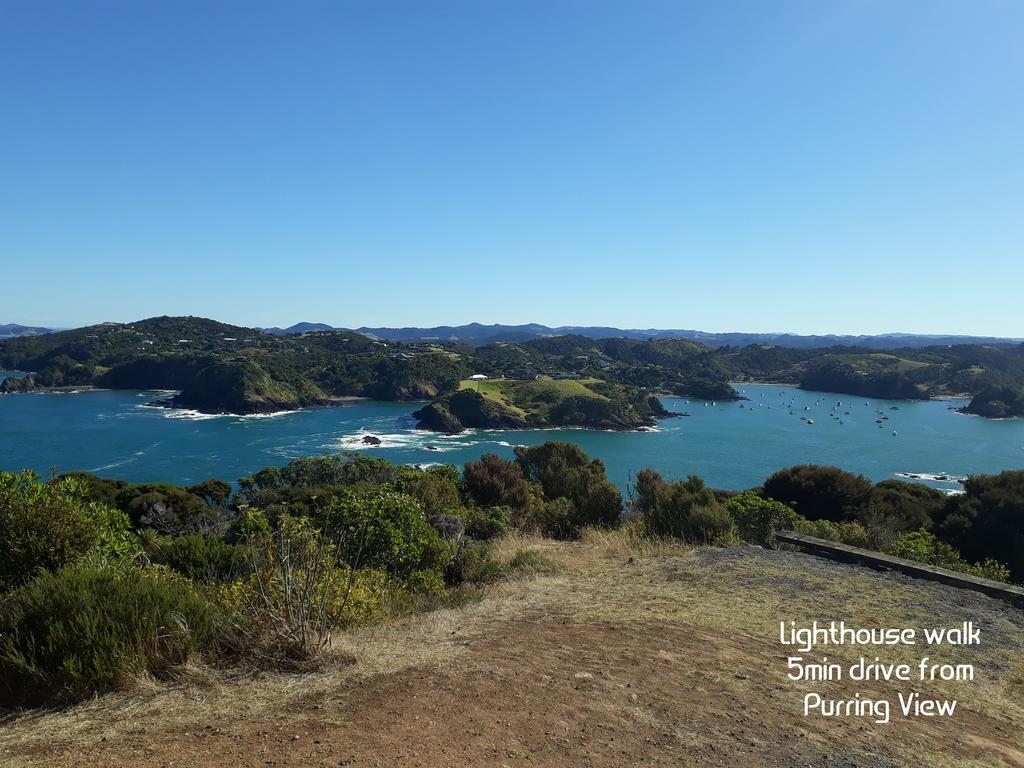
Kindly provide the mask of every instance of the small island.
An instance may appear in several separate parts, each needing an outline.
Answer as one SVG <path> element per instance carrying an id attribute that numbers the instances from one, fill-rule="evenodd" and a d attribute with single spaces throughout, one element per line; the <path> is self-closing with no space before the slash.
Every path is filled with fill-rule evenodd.
<path id="1" fill-rule="evenodd" d="M 557 427 L 576 427 L 611 430 L 630 430 L 653 426 L 657 419 L 673 415 L 664 408 L 657 396 L 597 379 L 559 380 L 544 377 L 528 380 L 464 380 L 457 391 L 441 397 L 413 414 L 418 420 L 418 428 L 454 434 L 468 428 L 495 429 L 539 429 Z"/>

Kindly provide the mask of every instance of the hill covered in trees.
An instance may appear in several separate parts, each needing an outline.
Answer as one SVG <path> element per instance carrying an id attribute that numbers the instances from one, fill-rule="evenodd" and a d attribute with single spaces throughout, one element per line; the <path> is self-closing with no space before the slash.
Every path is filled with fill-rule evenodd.
<path id="1" fill-rule="evenodd" d="M 330 404 L 346 397 L 433 401 L 420 417 L 425 427 L 449 430 L 462 425 L 501 426 L 567 425 L 603 428 L 635 428 L 662 414 L 651 395 L 661 393 L 713 400 L 737 399 L 730 382 L 764 381 L 791 384 L 808 389 L 881 398 L 916 399 L 955 395 L 972 397 L 965 411 L 995 418 L 1024 413 L 1024 345 L 959 345 L 880 351 L 850 346 L 802 349 L 763 344 L 711 347 L 682 337 L 647 340 L 574 334 L 474 346 L 434 341 L 389 342 L 347 331 L 313 329 L 302 333 L 275 334 L 195 317 L 158 317 L 127 324 L 107 323 L 78 329 L 0 341 L 0 369 L 30 371 L 29 377 L 4 380 L 0 392 L 18 392 L 41 388 L 97 386 L 121 389 L 166 389 L 178 392 L 161 404 L 207 412 L 258 413 Z M 459 387 L 473 373 L 508 382 L 478 398 Z M 515 382 L 555 382 L 525 387 Z"/>

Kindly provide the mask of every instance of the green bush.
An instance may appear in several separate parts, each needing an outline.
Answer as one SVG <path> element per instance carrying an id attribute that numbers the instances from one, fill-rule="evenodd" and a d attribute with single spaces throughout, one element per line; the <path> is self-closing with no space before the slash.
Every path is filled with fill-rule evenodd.
<path id="1" fill-rule="evenodd" d="M 856 547 L 867 548 L 872 540 L 868 532 L 861 523 L 853 522 L 839 523 L 827 520 L 808 520 L 802 517 L 798 517 L 794 528 L 799 533 Z"/>
<path id="2" fill-rule="evenodd" d="M 106 556 L 128 556 L 134 553 L 135 544 L 127 518 L 116 510 L 104 505 L 85 501 L 85 485 L 76 478 L 61 479 L 50 483 L 41 483 L 35 473 L 26 471 L 20 473 L 0 472 L 0 591 L 8 590 L 27 582 L 42 570 L 56 570 L 79 559 L 91 550 L 98 549 Z"/>
<path id="3" fill-rule="evenodd" d="M 935 517 L 946 504 L 946 495 L 921 483 L 912 483 L 896 480 L 885 480 L 876 484 L 871 491 L 864 506 L 857 511 L 857 518 L 871 528 L 886 528 L 900 533 L 931 528 Z"/>
<path id="4" fill-rule="evenodd" d="M 714 544 L 727 542 L 734 533 L 733 519 L 729 512 L 718 500 L 713 490 L 706 486 L 700 477 L 692 475 L 685 481 L 666 483 L 652 470 L 644 470 L 643 489 L 638 500 L 640 518 L 647 533 L 654 536 L 678 538 L 694 544 Z"/>
<path id="5" fill-rule="evenodd" d="M 154 578 L 137 569 L 118 571 L 72 566 L 55 573 L 44 572 L 0 601 L 0 689 L 3 700 L 19 706 L 72 701 L 118 686 L 131 677 L 146 673 L 159 674 L 189 659 L 193 654 L 216 646 L 218 621 L 212 607 L 182 583 Z"/>
<path id="6" fill-rule="evenodd" d="M 865 502 L 874 487 L 864 476 L 850 473 L 835 467 L 812 465 L 798 465 L 781 470 L 770 476 L 764 483 L 764 492 L 766 496 L 793 507 L 801 515 L 809 519 L 822 519 L 839 521 L 851 518 Z"/>
<path id="7" fill-rule="evenodd" d="M 270 533 L 271 527 L 266 515 L 263 511 L 249 507 L 243 507 L 234 518 L 225 538 L 232 543 L 244 542 L 264 536 Z"/>
<path id="8" fill-rule="evenodd" d="M 306 666 L 319 660 L 330 639 L 331 629 L 368 623 L 379 616 L 383 605 L 397 586 L 387 573 L 371 568 L 354 569 L 339 561 L 340 549 L 307 518 L 283 516 L 276 531 L 252 542 L 252 570 L 247 577 L 228 583 L 208 585 L 207 591 L 230 619 L 230 645 L 236 655 L 263 666 Z M 409 576 L 426 589 L 429 577 L 415 571 Z"/>
<path id="9" fill-rule="evenodd" d="M 200 580 L 225 580 L 244 576 L 251 566 L 249 554 L 245 546 L 229 543 L 219 536 L 200 534 L 186 536 L 157 538 L 147 553 L 153 563 L 167 566 L 190 578 Z"/>
<path id="10" fill-rule="evenodd" d="M 506 506 L 518 513 L 526 510 L 529 504 L 529 485 L 519 464 L 513 461 L 503 459 L 492 453 L 486 453 L 479 460 L 466 462 L 464 466 L 464 487 L 470 499 L 483 507 Z"/>
<path id="11" fill-rule="evenodd" d="M 462 507 L 461 490 L 461 480 L 457 469 L 450 465 L 437 465 L 423 470 L 412 467 L 402 467 L 400 476 L 394 485 L 396 490 L 414 497 L 419 501 L 428 517 L 440 514 L 445 514 Z"/>
<path id="12" fill-rule="evenodd" d="M 555 538 L 570 538 L 576 530 L 575 520 L 577 516 L 575 506 L 571 500 L 567 498 L 561 497 L 539 503 L 539 512 L 536 512 L 534 522 L 531 528 L 535 528 L 541 534 Z"/>
<path id="13" fill-rule="evenodd" d="M 407 578 L 413 571 L 430 570 L 443 572 L 452 553 L 438 533 L 429 523 L 419 502 L 411 496 L 390 491 L 345 491 L 313 516 L 338 548 L 341 562 L 355 568 L 376 568 L 399 578 Z"/>
<path id="14" fill-rule="evenodd" d="M 487 542 L 470 542 L 459 549 L 445 574 L 445 580 L 450 586 L 469 585 L 481 585 L 493 583 L 504 578 L 553 572 L 557 566 L 537 550 L 518 550 L 506 564 L 495 558 L 492 546 Z"/>
<path id="15" fill-rule="evenodd" d="M 463 584 L 486 584 L 496 581 L 502 577 L 502 570 L 501 565 L 493 556 L 492 546 L 486 542 L 469 542 L 460 547 L 458 551 L 449 564 L 445 572 L 445 582 L 452 586 L 457 586 Z"/>
<path id="16" fill-rule="evenodd" d="M 950 545 L 942 541 L 930 532 L 923 529 L 905 534 L 888 550 L 890 554 L 918 562 L 997 581 L 1009 582 L 1011 574 L 1006 565 L 990 558 L 973 564 L 965 560 L 959 551 Z"/>
<path id="17" fill-rule="evenodd" d="M 968 477 L 964 484 L 964 493 L 947 499 L 947 505 L 939 515 L 934 529 L 940 538 L 954 546 L 972 561 L 992 557 L 1008 564 L 1014 579 L 1024 582 L 1024 470 L 1003 471 L 996 475 L 981 475 Z"/>
<path id="18" fill-rule="evenodd" d="M 586 526 L 609 526 L 618 522 L 622 509 L 622 499 L 618 488 L 607 479 L 604 463 L 597 459 L 591 459 L 575 444 L 551 441 L 529 447 L 520 446 L 515 449 L 516 461 L 525 480 L 541 484 L 545 502 L 563 498 L 572 502 L 572 512 L 564 521 L 559 536 L 575 536 Z"/>
<path id="19" fill-rule="evenodd" d="M 512 513 L 511 508 L 498 506 L 487 509 L 472 507 L 463 510 L 461 515 L 465 525 L 465 535 L 476 540 L 486 540 L 498 537 L 509 530 Z"/>
<path id="20" fill-rule="evenodd" d="M 775 532 L 781 530 L 792 529 L 800 518 L 793 509 L 780 502 L 762 497 L 749 491 L 733 497 L 728 500 L 726 507 L 736 524 L 738 534 L 744 541 L 765 545 L 772 545 Z"/>

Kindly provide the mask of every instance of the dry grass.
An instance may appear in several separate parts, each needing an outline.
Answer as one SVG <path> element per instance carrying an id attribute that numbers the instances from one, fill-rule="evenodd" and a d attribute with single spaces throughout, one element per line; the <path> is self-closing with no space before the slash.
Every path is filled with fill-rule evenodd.
<path id="1" fill-rule="evenodd" d="M 943 586 L 795 554 L 740 547 L 730 550 L 695 549 L 642 536 L 635 526 L 612 531 L 588 530 L 580 541 L 563 543 L 528 536 L 510 535 L 494 543 L 495 557 L 506 562 L 522 550 L 536 551 L 559 566 L 555 573 L 501 582 L 487 589 L 479 601 L 460 608 L 395 618 L 333 638 L 328 664 L 321 672 L 303 675 L 267 674 L 255 679 L 238 679 L 196 668 L 170 686 L 148 683 L 132 694 L 111 695 L 68 710 L 35 714 L 4 724 L 0 738 L 0 763 L 13 768 L 38 764 L 48 745 L 94 750 L 147 729 L 157 729 L 172 748 L 175 737 L 200 723 L 273 723 L 282 729 L 317 716 L 324 728 L 349 722 L 316 704 L 341 694 L 347 701 L 378 681 L 396 680 L 394 691 L 419 690 L 426 703 L 441 686 L 461 690 L 473 680 L 490 680 L 498 693 L 476 703 L 494 722 L 538 705 L 514 698 L 534 682 L 545 687 L 555 664 L 594 677 L 569 681 L 589 688 L 586 710 L 559 709 L 557 701 L 543 705 L 551 722 L 577 715 L 627 735 L 649 733 L 655 742 L 639 742 L 651 757 L 683 755 L 664 764 L 741 764 L 738 758 L 711 759 L 728 736 L 729 716 L 755 712 L 766 721 L 745 731 L 750 765 L 784 764 L 778 755 L 798 744 L 801 756 L 824 753 L 885 755 L 869 765 L 986 768 L 1024 763 L 1024 743 L 1018 726 L 1024 721 L 1024 614 L 986 597 Z M 960 700 L 962 709 L 952 721 L 902 721 L 885 727 L 796 718 L 801 689 L 785 680 L 777 621 L 841 620 L 860 626 L 934 626 L 957 618 L 974 618 L 986 628 L 982 648 L 941 651 L 942 660 L 976 663 L 980 678 L 973 684 L 936 684 L 931 690 Z M 632 701 L 621 680 L 635 669 L 672 683 L 657 693 L 653 682 Z M 546 764 L 525 730 L 504 744 L 525 764 Z M 390 712 L 392 700 L 357 701 L 356 712 L 372 705 Z M 621 634 L 624 641 L 613 662 L 608 656 Z M 920 652 L 886 654 L 895 661 Z M 829 649 L 829 655 L 844 659 L 844 649 Z M 491 762 L 489 755 L 479 753 L 478 764 Z M 450 726 L 442 716 L 432 728 Z"/>

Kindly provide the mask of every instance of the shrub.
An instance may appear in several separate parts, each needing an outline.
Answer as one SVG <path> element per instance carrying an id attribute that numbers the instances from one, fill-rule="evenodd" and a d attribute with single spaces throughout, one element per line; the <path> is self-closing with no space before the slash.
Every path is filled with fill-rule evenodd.
<path id="1" fill-rule="evenodd" d="M 493 556 L 493 551 L 491 545 L 485 542 L 468 542 L 460 548 L 449 564 L 445 572 L 445 581 L 450 585 L 455 586 L 463 584 L 487 584 L 498 580 L 502 574 L 501 564 Z"/>
<path id="2" fill-rule="evenodd" d="M 169 484 L 134 485 L 119 495 L 119 506 L 126 511 L 136 527 L 148 527 L 165 534 L 178 535 L 201 533 L 223 534 L 230 527 L 231 513 L 226 508 L 210 506 L 200 497 L 184 489 Z"/>
<path id="3" fill-rule="evenodd" d="M 190 493 L 200 498 L 210 506 L 218 506 L 222 507 L 226 505 L 230 497 L 232 490 L 231 484 L 218 479 L 209 479 L 185 489 Z"/>
<path id="4" fill-rule="evenodd" d="M 271 527 L 266 515 L 263 511 L 249 507 L 243 507 L 234 518 L 226 535 L 228 541 L 235 543 L 261 537 L 270 533 Z"/>
<path id="5" fill-rule="evenodd" d="M 308 664 L 316 660 L 329 642 L 331 628 L 365 623 L 376 616 L 392 586 L 387 574 L 375 569 L 346 567 L 339 559 L 340 549 L 306 519 L 283 516 L 277 531 L 251 543 L 251 575 L 218 589 L 214 594 L 232 617 L 232 644 L 239 655 L 262 664 Z"/>
<path id="6" fill-rule="evenodd" d="M 618 488 L 607 479 L 603 461 L 589 458 L 576 444 L 548 441 L 541 445 L 529 447 L 520 446 L 515 449 L 516 460 L 527 480 L 541 485 L 545 502 L 563 498 L 572 502 L 572 513 L 565 519 L 560 536 L 575 536 L 585 526 L 608 526 L 617 523 L 622 510 L 622 499 Z"/>
<path id="7" fill-rule="evenodd" d="M 118 571 L 72 566 L 55 573 L 45 572 L 7 596 L 0 604 L 0 689 L 6 694 L 1 698 L 17 705 L 72 701 L 120 685 L 131 677 L 145 673 L 160 674 L 200 651 L 216 647 L 217 617 L 211 606 L 183 584 L 154 578 L 137 569 Z"/>
<path id="8" fill-rule="evenodd" d="M 799 465 L 775 472 L 764 484 L 764 493 L 768 497 L 794 507 L 801 516 L 814 520 L 821 519 L 839 521 L 850 518 L 865 501 L 872 490 L 871 482 L 861 475 L 855 475 L 835 467 L 812 465 Z"/>
<path id="9" fill-rule="evenodd" d="M 767 499 L 749 491 L 733 497 L 728 500 L 726 507 L 736 524 L 738 533 L 745 541 L 765 545 L 773 544 L 775 532 L 779 530 L 792 529 L 800 518 L 793 509 L 773 499 Z"/>
<path id="10" fill-rule="evenodd" d="M 414 571 L 405 581 L 405 588 L 414 593 L 439 595 L 443 593 L 445 586 L 445 581 L 443 575 L 437 571 L 433 570 Z"/>
<path id="11" fill-rule="evenodd" d="M 485 540 L 498 537 L 509 530 L 512 511 L 507 507 L 493 507 L 486 509 L 471 507 L 464 510 L 462 516 L 465 523 L 465 535 L 478 540 Z"/>
<path id="12" fill-rule="evenodd" d="M 946 498 L 941 492 L 920 483 L 910 483 L 897 480 L 886 480 L 876 484 L 868 495 L 866 503 L 857 513 L 858 518 L 872 528 L 884 527 L 899 532 L 913 531 L 932 526 L 934 517 L 944 506 Z"/>
<path id="13" fill-rule="evenodd" d="M 728 543 L 734 532 L 734 525 L 731 517 L 724 507 L 717 503 L 713 505 L 700 505 L 692 507 L 684 523 L 681 538 L 686 541 L 697 544 L 714 544 L 719 545 Z"/>
<path id="14" fill-rule="evenodd" d="M 494 557 L 492 546 L 486 542 L 470 542 L 461 548 L 446 571 L 445 580 L 450 585 L 456 586 L 465 584 L 474 585 L 489 584 L 511 576 L 549 573 L 557 569 L 555 564 L 537 550 L 518 550 L 507 563 L 502 563 Z"/>
<path id="15" fill-rule="evenodd" d="M 692 475 L 685 481 L 666 483 L 655 473 L 648 471 L 645 481 L 650 490 L 645 492 L 641 506 L 640 518 L 647 533 L 654 536 L 675 537 L 694 544 L 722 543 L 728 540 L 735 528 L 731 515 L 717 499 L 712 489 L 708 488 L 700 477 Z"/>
<path id="16" fill-rule="evenodd" d="M 438 465 L 423 470 L 412 467 L 402 467 L 402 472 L 395 486 L 396 490 L 407 494 L 417 499 L 428 516 L 448 513 L 462 506 L 460 487 L 461 483 L 457 468 L 450 465 Z"/>
<path id="17" fill-rule="evenodd" d="M 220 537 L 200 534 L 186 536 L 157 538 L 148 553 L 152 563 L 165 565 L 190 578 L 201 580 L 224 580 L 244 576 L 250 565 L 250 559 L 244 547 L 236 544 L 229 543 Z"/>
<path id="18" fill-rule="evenodd" d="M 539 511 L 532 527 L 544 535 L 555 538 L 570 538 L 576 531 L 575 520 L 577 516 L 575 506 L 571 500 L 563 497 L 541 502 Z"/>
<path id="19" fill-rule="evenodd" d="M 1010 581 L 1010 571 L 1005 565 L 991 558 L 975 564 L 966 561 L 958 550 L 937 538 L 932 532 L 922 530 L 904 534 L 889 550 L 889 554 L 930 565 L 998 581 Z"/>
<path id="20" fill-rule="evenodd" d="M 798 516 L 794 529 L 799 533 L 860 548 L 867 548 L 871 544 L 872 538 L 865 527 L 857 522 L 845 522 L 839 523 L 826 520 L 809 520 Z"/>
<path id="21" fill-rule="evenodd" d="M 85 487 L 79 479 L 69 478 L 42 484 L 34 473 L 26 471 L 21 473 L 0 472 L 0 592 L 27 582 L 42 570 L 56 570 L 75 561 L 94 548 L 98 548 L 106 555 L 127 556 L 133 553 L 135 546 L 128 521 L 122 513 L 104 505 L 84 500 Z"/>
<path id="22" fill-rule="evenodd" d="M 525 510 L 529 502 L 529 484 L 524 477 L 522 469 L 516 462 L 503 459 L 492 453 L 486 453 L 477 461 L 467 461 L 464 466 L 464 487 L 469 497 L 477 504 L 484 507 L 506 506 L 517 512 Z"/>
<path id="23" fill-rule="evenodd" d="M 1024 469 L 985 476 L 971 476 L 964 483 L 964 494 L 948 500 L 947 505 L 939 515 L 935 531 L 941 539 L 958 548 L 966 558 L 976 560 L 993 557 L 1008 564 L 1014 579 L 1024 580 Z"/>
<path id="24" fill-rule="evenodd" d="M 340 561 L 354 568 L 368 567 L 382 570 L 401 579 L 418 570 L 435 570 L 442 573 L 452 553 L 436 530 L 430 525 L 419 502 L 410 496 L 390 491 L 370 491 L 360 492 L 346 491 L 316 513 L 314 518 L 337 544 Z"/>

